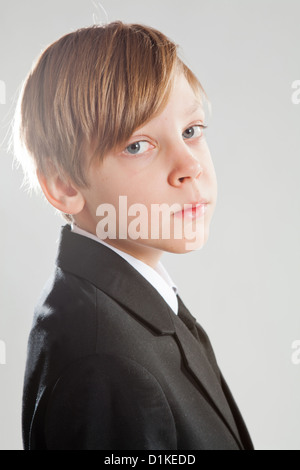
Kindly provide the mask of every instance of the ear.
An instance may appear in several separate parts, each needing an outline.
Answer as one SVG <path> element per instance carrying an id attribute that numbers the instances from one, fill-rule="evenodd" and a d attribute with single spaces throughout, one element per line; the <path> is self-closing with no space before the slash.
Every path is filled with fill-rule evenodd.
<path id="1" fill-rule="evenodd" d="M 81 192 L 77 189 L 73 183 L 67 181 L 63 181 L 60 176 L 56 173 L 51 174 L 51 176 L 47 177 L 37 170 L 37 176 L 39 183 L 46 198 L 50 204 L 60 211 L 64 213 L 72 215 L 79 214 L 83 209 L 85 204 L 85 200 Z"/>

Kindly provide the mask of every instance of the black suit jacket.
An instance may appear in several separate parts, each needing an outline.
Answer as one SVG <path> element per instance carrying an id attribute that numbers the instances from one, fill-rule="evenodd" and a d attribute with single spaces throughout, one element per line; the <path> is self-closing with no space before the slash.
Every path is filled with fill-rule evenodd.
<path id="1" fill-rule="evenodd" d="M 175 315 L 157 291 L 126 261 L 110 249 L 95 241 L 72 232 L 69 226 L 64 226 L 62 232 L 55 273 L 46 286 L 38 303 L 29 339 L 23 401 L 23 436 L 25 449 L 66 450 L 75 449 L 135 450 L 252 450 L 253 446 L 244 422 L 218 366 L 208 336 L 188 311 L 179 296 L 179 316 Z"/>

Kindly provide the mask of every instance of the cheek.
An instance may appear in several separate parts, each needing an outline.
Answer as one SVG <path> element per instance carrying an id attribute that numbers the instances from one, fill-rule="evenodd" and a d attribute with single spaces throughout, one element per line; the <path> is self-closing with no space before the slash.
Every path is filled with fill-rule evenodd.
<path id="1" fill-rule="evenodd" d="M 102 203 L 109 203 L 115 205 L 118 201 L 118 196 L 123 194 L 124 180 L 120 177 L 120 173 L 111 169 L 106 169 L 105 166 L 100 170 L 95 172 L 91 179 L 92 197 L 94 207 Z"/>
<path id="2" fill-rule="evenodd" d="M 212 160 L 210 160 L 208 164 L 208 172 L 209 178 L 212 184 L 217 185 L 217 179 L 214 165 Z"/>
<path id="3" fill-rule="evenodd" d="M 203 161 L 203 166 L 206 174 L 211 183 L 212 184 L 217 185 L 217 179 L 215 169 L 211 155 L 208 147 L 207 144 L 206 145 Z"/>
<path id="4" fill-rule="evenodd" d="M 128 207 L 136 203 L 145 205 L 149 210 L 151 203 L 155 203 L 168 202 L 161 199 L 165 171 L 160 164 L 152 165 L 142 169 L 129 169 L 124 165 L 118 165 L 111 161 L 104 161 L 103 166 L 92 173 L 90 178 L 91 186 L 92 203 L 94 210 L 102 203 L 107 203 L 112 204 L 118 212 L 120 196 L 126 197 Z"/>
<path id="5" fill-rule="evenodd" d="M 140 173 L 132 174 L 128 177 L 123 180 L 118 186 L 119 194 L 127 195 L 128 199 L 128 205 L 136 203 L 141 203 L 148 207 L 152 203 L 161 202 L 161 195 L 163 184 L 163 180 L 158 176 L 163 174 L 157 171 L 154 168 L 150 170 L 149 168 Z"/>

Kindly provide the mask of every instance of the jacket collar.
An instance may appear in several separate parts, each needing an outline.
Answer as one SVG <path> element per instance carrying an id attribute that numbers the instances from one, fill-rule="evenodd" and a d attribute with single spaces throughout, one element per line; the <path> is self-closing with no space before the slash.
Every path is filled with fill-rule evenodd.
<path id="1" fill-rule="evenodd" d="M 61 269 L 84 279 L 90 282 L 111 297 L 137 317 L 160 334 L 174 334 L 174 325 L 172 319 L 173 312 L 162 297 L 150 283 L 136 270 L 126 261 L 111 249 L 96 241 L 72 232 L 69 225 L 65 225 L 62 230 L 57 259 L 57 264 Z"/>

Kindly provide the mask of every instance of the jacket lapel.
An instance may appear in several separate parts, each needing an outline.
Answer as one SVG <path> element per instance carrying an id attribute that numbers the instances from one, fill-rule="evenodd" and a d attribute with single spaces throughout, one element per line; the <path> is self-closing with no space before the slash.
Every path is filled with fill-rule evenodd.
<path id="1" fill-rule="evenodd" d="M 193 317 L 183 303 L 180 297 L 178 296 L 179 309 L 178 318 L 174 318 L 175 330 L 180 346 L 186 362 L 186 366 L 196 379 L 208 401 L 225 423 L 235 438 L 239 446 L 241 446 L 241 442 L 238 430 L 232 413 L 221 385 L 221 375 L 211 345 L 207 336 L 203 329 L 197 324 L 197 320 Z M 187 328 L 181 327 L 183 322 Z M 199 360 L 199 352 L 202 356 Z"/>
<path id="2" fill-rule="evenodd" d="M 58 267 L 77 276 L 87 280 L 116 301 L 132 314 L 144 322 L 158 334 L 174 334 L 174 327 L 171 316 L 173 313 L 162 297 L 152 285 L 136 270 L 126 261 L 111 249 L 94 240 L 72 232 L 69 225 L 65 225 L 62 230 L 62 234 L 56 262 Z M 80 256 L 76 255 L 78 252 Z"/>

